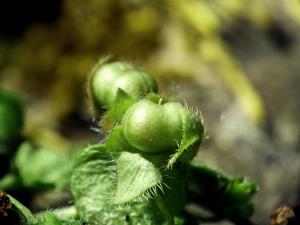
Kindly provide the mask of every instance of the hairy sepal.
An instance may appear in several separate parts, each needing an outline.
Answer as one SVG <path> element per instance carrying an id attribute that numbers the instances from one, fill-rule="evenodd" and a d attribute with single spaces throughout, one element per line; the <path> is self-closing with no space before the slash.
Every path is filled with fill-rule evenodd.
<path id="1" fill-rule="evenodd" d="M 154 93 L 152 92 L 145 96 L 145 99 L 147 99 L 157 104 L 163 104 L 167 102 L 168 102 L 168 100 L 160 95 L 156 93 Z"/>
<path id="2" fill-rule="evenodd" d="M 182 160 L 183 161 L 190 161 L 197 153 L 202 140 L 204 131 L 201 119 L 199 118 L 187 109 L 183 107 L 180 111 L 182 118 L 182 138 L 180 143 L 176 151 L 171 157 L 168 162 L 167 167 L 169 170 L 175 164 L 178 159 Z"/>
<path id="3" fill-rule="evenodd" d="M 112 129 L 116 123 L 120 122 L 124 114 L 125 114 L 129 107 L 136 103 L 137 101 L 136 99 L 130 96 L 125 92 L 121 89 L 119 88 L 117 92 L 116 99 L 113 105 L 104 115 L 101 121 L 102 131 L 107 131 Z"/>

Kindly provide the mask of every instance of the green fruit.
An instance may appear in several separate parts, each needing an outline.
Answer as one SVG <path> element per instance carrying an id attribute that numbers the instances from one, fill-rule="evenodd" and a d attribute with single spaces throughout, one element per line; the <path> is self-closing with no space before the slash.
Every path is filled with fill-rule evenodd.
<path id="1" fill-rule="evenodd" d="M 151 153 L 171 151 L 177 148 L 186 134 L 190 135 L 190 133 L 201 136 L 203 131 L 201 123 L 200 126 L 192 124 L 188 126 L 184 123 L 189 122 L 187 116 L 193 115 L 179 103 L 169 102 L 162 105 L 157 104 L 149 100 L 144 99 L 130 107 L 124 116 L 122 123 L 122 129 L 123 135 L 129 144 L 143 152 Z M 183 127 L 188 127 L 188 130 L 184 130 Z"/>
<path id="2" fill-rule="evenodd" d="M 154 79 L 149 75 L 141 71 L 134 69 L 130 64 L 119 62 L 114 62 L 112 63 L 102 64 L 93 71 L 92 76 L 90 82 L 90 89 L 91 95 L 93 99 L 94 104 L 98 109 L 109 108 L 113 105 L 116 99 L 118 90 L 120 88 L 129 95 L 136 98 L 147 94 L 151 92 L 157 92 L 157 85 Z"/>
<path id="3" fill-rule="evenodd" d="M 124 136 L 129 143 L 136 148 L 144 152 L 160 152 L 172 149 L 174 149 L 180 141 L 182 136 L 181 127 L 181 118 L 180 111 L 177 109 L 182 106 L 178 103 L 167 103 L 163 105 L 159 105 L 152 102 L 148 100 L 141 100 L 130 108 L 125 115 L 123 121 L 123 132 Z"/>

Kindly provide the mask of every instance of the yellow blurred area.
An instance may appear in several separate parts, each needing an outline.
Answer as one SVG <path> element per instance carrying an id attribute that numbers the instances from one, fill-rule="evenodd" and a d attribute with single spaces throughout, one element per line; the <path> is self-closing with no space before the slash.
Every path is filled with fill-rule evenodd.
<path id="1" fill-rule="evenodd" d="M 181 0 L 155 1 L 132 0 L 126 1 L 104 1 L 92 0 L 87 2 L 82 0 L 70 1 L 64 0 L 62 4 L 62 12 L 54 22 L 46 25 L 38 24 L 32 24 L 26 30 L 5 53 L 7 63 L 2 65 L 0 72 L 1 87 L 22 90 L 26 93 L 33 105 L 44 105 L 39 108 L 41 114 L 45 115 L 43 125 L 52 129 L 56 127 L 71 113 L 81 107 L 86 98 L 85 83 L 90 70 L 98 59 L 108 54 L 112 55 L 119 59 L 137 63 L 151 72 L 157 77 L 184 77 L 201 82 L 201 73 L 194 72 L 209 69 L 224 82 L 224 86 L 231 94 L 243 113 L 256 124 L 263 124 L 266 116 L 264 101 L 235 56 L 222 37 L 223 32 L 229 30 L 240 21 L 244 21 L 262 32 L 270 28 L 277 19 L 276 15 L 278 8 L 283 9 L 283 14 L 296 24 L 299 24 L 300 7 L 296 0 L 288 1 L 283 0 L 274 2 L 255 0 L 251 1 L 239 0 L 217 1 L 199 0 L 179 1 Z M 34 116 L 29 115 L 29 127 L 37 123 Z"/>

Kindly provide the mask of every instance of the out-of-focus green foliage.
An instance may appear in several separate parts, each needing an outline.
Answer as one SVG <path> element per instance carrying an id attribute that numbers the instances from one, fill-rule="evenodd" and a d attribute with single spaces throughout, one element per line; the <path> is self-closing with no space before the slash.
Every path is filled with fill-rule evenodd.
<path id="1" fill-rule="evenodd" d="M 23 128 L 23 111 L 24 111 L 23 107 L 23 103 L 19 96 L 9 92 L 1 91 L 0 94 L 0 141 L 7 141 L 11 140 L 20 136 L 22 128 Z M 0 152 L 1 154 L 1 150 L 0 148 Z"/>
<path id="2" fill-rule="evenodd" d="M 203 206 L 215 213 L 215 216 L 221 219 L 224 217 L 229 218 L 234 220 L 238 218 L 246 218 L 253 214 L 253 204 L 249 201 L 254 195 L 257 192 L 258 188 L 255 182 L 245 180 L 245 178 L 232 178 L 223 174 L 219 171 L 210 168 L 197 162 L 192 162 L 192 165 L 190 169 L 189 196 L 189 201 L 193 203 L 201 202 Z"/>
<path id="3" fill-rule="evenodd" d="M 23 143 L 20 147 L 16 155 L 15 162 L 15 166 L 17 170 L 23 185 L 28 188 L 61 188 L 65 187 L 69 180 L 71 172 L 72 164 L 71 156 L 63 152 L 55 150 L 43 148 L 35 149 L 28 143 Z"/>
<path id="4" fill-rule="evenodd" d="M 31 144 L 24 142 L 17 151 L 15 157 L 11 161 L 12 167 L 10 171 L 0 180 L 0 188 L 6 191 L 15 190 L 27 189 L 36 190 L 59 189 L 65 188 L 68 185 L 71 174 L 72 165 L 73 161 L 72 159 L 72 155 L 59 151 L 51 149 L 43 148 L 34 148 Z"/>

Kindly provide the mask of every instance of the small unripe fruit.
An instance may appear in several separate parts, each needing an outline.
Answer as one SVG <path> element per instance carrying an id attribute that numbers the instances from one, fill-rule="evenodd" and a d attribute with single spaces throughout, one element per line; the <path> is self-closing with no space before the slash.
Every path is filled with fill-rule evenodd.
<path id="1" fill-rule="evenodd" d="M 123 132 L 124 136 L 131 145 L 140 150 L 144 152 L 159 152 L 167 150 L 174 149 L 180 141 L 182 135 L 181 122 L 181 116 L 178 107 L 181 106 L 177 103 L 167 103 L 163 105 L 159 105 L 152 102 L 148 100 L 142 100 L 136 104 L 129 109 L 125 115 L 123 121 Z"/>
<path id="2" fill-rule="evenodd" d="M 186 125 L 190 120 L 186 118 L 192 116 L 196 116 L 191 113 L 179 103 L 173 102 L 169 102 L 162 105 L 153 102 L 149 100 L 144 99 L 130 107 L 124 116 L 122 123 L 122 131 L 125 138 L 129 144 L 143 152 L 152 153 L 171 151 L 177 148 L 180 144 L 183 138 L 187 133 L 201 137 L 203 131 L 202 124 L 190 124 L 190 127 Z M 188 127 L 188 130 L 185 130 L 184 127 Z M 200 120 L 194 120 L 197 121 L 200 123 Z"/>
<path id="3" fill-rule="evenodd" d="M 95 106 L 98 110 L 110 108 L 114 103 L 116 99 L 118 90 L 120 88 L 129 95 L 136 98 L 147 94 L 151 92 L 157 92 L 157 85 L 154 79 L 149 75 L 143 72 L 136 69 L 129 64 L 121 62 L 115 62 L 111 63 L 103 64 L 95 68 L 92 74 L 90 82 L 90 90 L 93 101 Z"/>

